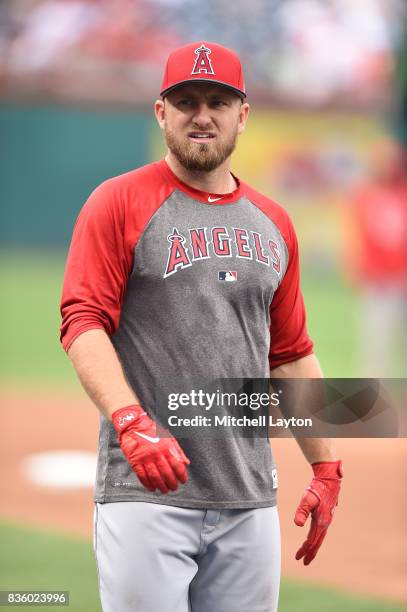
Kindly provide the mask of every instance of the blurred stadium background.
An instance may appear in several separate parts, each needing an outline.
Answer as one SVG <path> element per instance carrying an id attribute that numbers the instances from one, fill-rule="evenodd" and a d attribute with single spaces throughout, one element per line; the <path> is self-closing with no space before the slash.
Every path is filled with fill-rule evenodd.
<path id="1" fill-rule="evenodd" d="M 366 305 L 364 280 L 353 273 L 348 252 L 358 252 L 352 218 L 357 186 L 376 179 L 378 158 L 372 176 L 372 151 L 381 151 L 380 163 L 389 165 L 388 142 L 403 151 L 407 143 L 407 3 L 403 0 L 174 0 L 3 0 L 0 4 L 0 97 L 1 281 L 3 292 L 1 304 L 2 349 L 1 360 L 3 443 L 0 452 L 2 499 L 0 506 L 0 588 L 71 588 L 72 610 L 98 611 L 96 576 L 89 539 L 91 532 L 91 489 L 88 481 L 54 488 L 45 481 L 29 479 L 25 464 L 28 454 L 59 450 L 57 429 L 71 432 L 65 447 L 83 454 L 96 449 L 97 423 L 95 411 L 83 397 L 69 362 L 58 344 L 59 302 L 65 257 L 76 216 L 91 190 L 103 180 L 163 156 L 164 147 L 152 113 L 152 103 L 157 96 L 164 61 L 171 48 L 195 40 L 215 41 L 238 50 L 244 65 L 252 115 L 234 157 L 234 172 L 285 206 L 294 220 L 301 246 L 303 291 L 307 305 L 310 331 L 326 376 L 335 377 L 379 376 L 406 377 L 407 339 L 407 300 L 395 322 L 389 352 L 376 371 L 366 357 Z M 312 577 L 317 586 L 289 580 L 283 583 L 280 611 L 298 609 L 337 612 L 346 606 L 353 611 L 387 612 L 406 609 L 407 591 L 391 586 L 381 598 L 356 596 L 358 582 L 334 580 L 341 568 L 330 568 Z M 407 577 L 407 557 L 400 552 L 407 530 L 405 524 L 387 568 Z M 400 455 L 386 454 L 389 447 L 381 446 L 380 463 L 390 471 L 406 450 L 399 445 Z M 372 533 L 368 539 L 372 556 L 394 545 Z M 407 220 L 382 224 L 384 234 L 401 227 L 407 249 Z M 363 505 L 366 485 L 362 480 L 347 503 Z M 74 424 L 83 409 L 88 427 L 85 437 L 76 435 Z M 395 512 L 406 512 L 406 492 L 396 487 Z M 396 475 L 405 481 L 406 467 L 398 464 Z M 323 583 L 340 586 L 345 592 L 326 589 Z M 82 534 L 84 539 L 73 539 L 72 533 Z M 81 508 L 89 519 L 78 518 Z"/>

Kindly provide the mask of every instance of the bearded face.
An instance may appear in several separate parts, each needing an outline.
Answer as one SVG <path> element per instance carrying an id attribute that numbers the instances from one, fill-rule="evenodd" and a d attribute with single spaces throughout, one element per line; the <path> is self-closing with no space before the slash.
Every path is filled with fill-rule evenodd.
<path id="1" fill-rule="evenodd" d="M 164 100 L 165 116 L 162 126 L 168 148 L 183 167 L 192 172 L 209 172 L 217 168 L 229 158 L 235 148 L 238 135 L 241 130 L 241 114 L 242 102 L 240 98 L 232 92 L 221 86 L 202 84 L 190 84 L 179 87 L 169 94 Z"/>

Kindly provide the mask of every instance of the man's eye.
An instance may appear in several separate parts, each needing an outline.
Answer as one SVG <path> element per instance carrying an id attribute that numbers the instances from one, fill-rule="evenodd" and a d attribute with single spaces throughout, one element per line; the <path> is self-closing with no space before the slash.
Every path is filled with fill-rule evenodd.
<path id="1" fill-rule="evenodd" d="M 178 101 L 178 105 L 181 106 L 191 106 L 193 102 L 189 99 L 182 99 Z"/>
<path id="2" fill-rule="evenodd" d="M 213 106 L 218 107 L 225 106 L 226 104 L 226 102 L 225 101 L 220 99 L 215 99 L 217 100 L 213 100 L 212 103 Z"/>

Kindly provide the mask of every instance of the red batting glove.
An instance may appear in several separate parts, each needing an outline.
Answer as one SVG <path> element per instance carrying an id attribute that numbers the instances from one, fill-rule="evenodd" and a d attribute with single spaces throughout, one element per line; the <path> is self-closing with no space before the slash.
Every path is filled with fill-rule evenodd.
<path id="1" fill-rule="evenodd" d="M 304 557 L 303 564 L 309 565 L 316 555 L 326 535 L 329 526 L 332 520 L 335 507 L 338 503 L 338 498 L 343 474 L 341 461 L 335 462 L 318 462 L 311 464 L 314 472 L 314 477 L 310 484 L 307 488 L 299 505 L 296 511 L 294 520 L 295 524 L 302 527 L 311 512 L 311 526 L 307 538 L 298 551 L 295 558 L 298 560 Z"/>
<path id="2" fill-rule="evenodd" d="M 179 482 L 184 483 L 189 479 L 186 467 L 190 462 L 176 440 L 164 429 L 159 430 L 155 422 L 149 417 L 140 405 L 132 405 L 115 411 L 112 415 L 112 422 L 118 434 L 119 441 L 122 451 L 142 484 L 150 491 L 154 491 L 158 488 L 161 492 L 166 494 L 171 490 L 176 490 Z"/>

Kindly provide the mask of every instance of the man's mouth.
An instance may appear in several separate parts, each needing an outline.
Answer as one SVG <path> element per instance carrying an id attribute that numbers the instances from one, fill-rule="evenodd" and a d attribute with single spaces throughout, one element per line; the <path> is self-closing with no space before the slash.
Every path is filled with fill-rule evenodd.
<path id="1" fill-rule="evenodd" d="M 208 132 L 190 132 L 188 136 L 189 136 L 189 138 L 195 142 L 207 142 L 212 139 L 215 138 L 215 134 Z"/>

